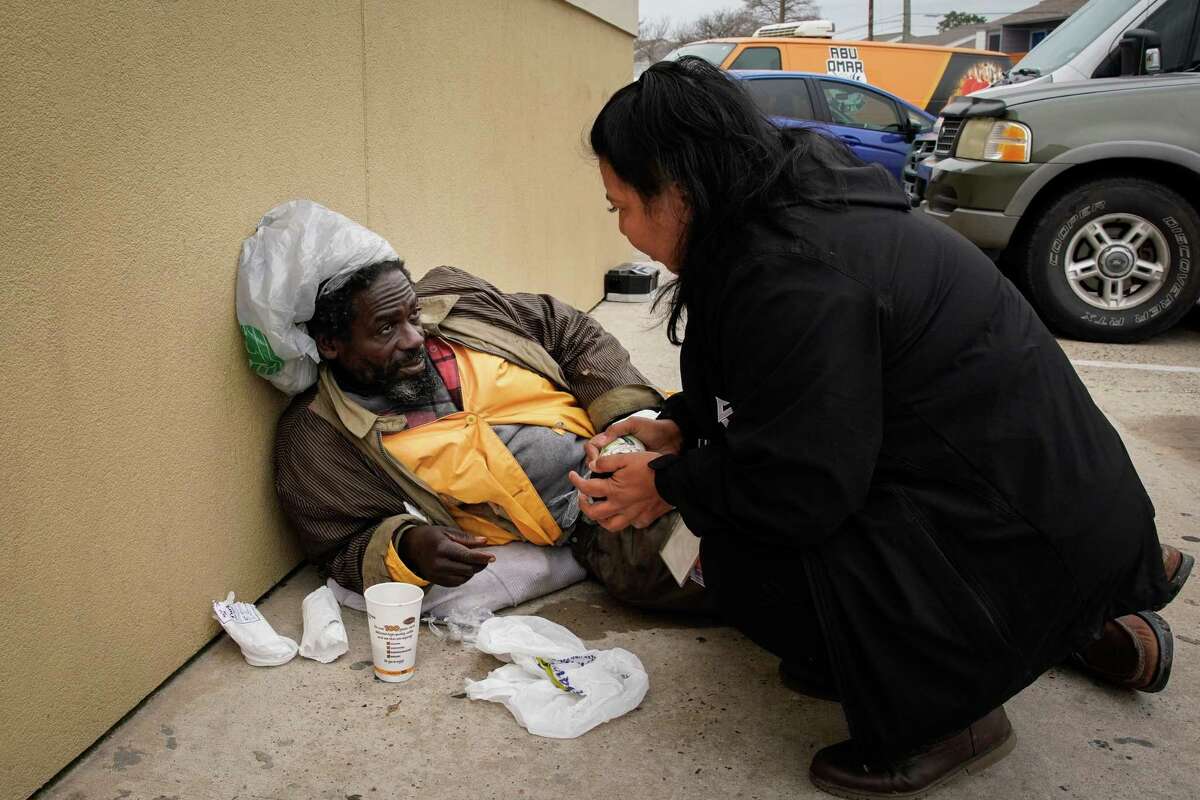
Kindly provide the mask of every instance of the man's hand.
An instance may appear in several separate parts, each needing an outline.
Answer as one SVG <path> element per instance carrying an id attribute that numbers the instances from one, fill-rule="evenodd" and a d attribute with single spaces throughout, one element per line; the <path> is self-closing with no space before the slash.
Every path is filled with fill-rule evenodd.
<path id="1" fill-rule="evenodd" d="M 601 449 L 606 445 L 624 435 L 634 435 L 648 450 L 661 454 L 679 454 L 682 448 L 682 434 L 677 424 L 669 420 L 652 420 L 640 417 L 631 417 L 615 424 L 591 439 L 585 445 L 586 460 L 593 472 L 604 472 L 608 470 L 596 469 L 595 462 Z"/>
<path id="2" fill-rule="evenodd" d="M 573 471 L 569 473 L 569 478 L 581 495 L 580 511 L 609 531 L 618 531 L 630 525 L 639 528 L 647 528 L 657 519 L 672 509 L 659 495 L 655 486 L 654 473 L 647 465 L 663 454 L 658 452 L 612 455 L 599 458 L 592 467 L 595 472 L 612 473 L 611 478 L 584 479 Z M 606 498 L 596 503 L 587 502 L 594 497 Z"/>
<path id="3" fill-rule="evenodd" d="M 487 544 L 486 539 L 454 529 L 440 526 L 417 526 L 405 531 L 399 542 L 398 555 L 408 568 L 424 579 L 434 584 L 451 587 L 459 586 L 483 569 L 495 559 L 494 555 L 473 550 Z"/>

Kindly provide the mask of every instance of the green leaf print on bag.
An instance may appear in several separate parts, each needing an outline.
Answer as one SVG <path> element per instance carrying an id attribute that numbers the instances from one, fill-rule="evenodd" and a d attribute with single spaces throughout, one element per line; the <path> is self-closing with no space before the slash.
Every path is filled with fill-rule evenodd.
<path id="1" fill-rule="evenodd" d="M 245 341 L 246 350 L 249 355 L 249 365 L 259 375 L 265 377 L 278 373 L 282 369 L 284 361 L 275 354 L 263 332 L 253 326 L 241 325 L 240 327 Z"/>

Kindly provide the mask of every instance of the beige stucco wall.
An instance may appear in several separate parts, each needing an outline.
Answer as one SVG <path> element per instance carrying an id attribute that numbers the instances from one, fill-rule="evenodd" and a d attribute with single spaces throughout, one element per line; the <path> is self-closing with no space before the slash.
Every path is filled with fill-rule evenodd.
<path id="1" fill-rule="evenodd" d="M 632 56 L 630 35 L 565 2 L 522 0 L 465 4 L 452 14 L 452 4 L 430 0 L 409 0 L 402 7 L 381 1 L 366 6 L 368 208 L 371 226 L 387 237 L 418 275 L 438 264 L 453 264 L 486 275 L 506 291 L 538 287 L 586 308 L 600 298 L 602 271 L 623 259 L 629 252 L 606 213 L 603 189 L 587 153 L 586 134 L 592 119 L 611 93 L 628 81 Z"/>
<path id="2" fill-rule="evenodd" d="M 418 273 L 440 262 L 468 266 L 508 289 L 550 290 L 583 307 L 599 299 L 602 271 L 625 255 L 583 144 L 584 131 L 602 102 L 629 75 L 630 35 L 561 0 L 478 3 L 299 0 L 283 2 L 4 2 L 0 6 L 0 175 L 0 226 L 4 263 L 0 272 L 1 410 L 0 585 L 5 608 L 0 625 L 0 798 L 23 798 L 83 750 L 216 633 L 207 604 L 232 588 L 250 600 L 270 587 L 300 559 L 275 505 L 269 478 L 270 441 L 283 398 L 246 368 L 232 314 L 237 247 L 264 211 L 286 198 L 309 196 L 375 228 L 388 237 Z"/>

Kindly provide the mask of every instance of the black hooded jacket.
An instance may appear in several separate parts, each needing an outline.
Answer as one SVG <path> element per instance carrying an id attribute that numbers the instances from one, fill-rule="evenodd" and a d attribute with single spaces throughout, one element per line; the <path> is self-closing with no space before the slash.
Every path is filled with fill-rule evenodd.
<path id="1" fill-rule="evenodd" d="M 866 748 L 894 754 L 964 727 L 1012 696 L 1094 636 L 1105 619 L 1165 603 L 1166 586 L 1150 501 L 1118 435 L 1093 402 L 1062 350 L 1017 290 L 976 247 L 944 225 L 909 211 L 903 195 L 881 167 L 836 168 L 828 184 L 809 186 L 814 196 L 848 197 L 848 205 L 830 210 L 795 205 L 787 210 L 783 229 L 753 228 L 728 266 L 723 287 L 690 304 L 681 357 L 683 392 L 669 400 L 667 412 L 696 446 L 655 463 L 657 490 L 701 537 L 729 537 L 750 547 L 784 547 L 801 552 L 852 734 Z"/>

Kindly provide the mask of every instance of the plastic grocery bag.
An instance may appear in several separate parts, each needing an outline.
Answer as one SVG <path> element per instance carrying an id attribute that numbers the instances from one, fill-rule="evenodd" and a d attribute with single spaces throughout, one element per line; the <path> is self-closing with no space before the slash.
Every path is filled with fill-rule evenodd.
<path id="1" fill-rule="evenodd" d="M 483 680 L 465 682 L 468 699 L 501 702 L 530 733 L 548 738 L 575 738 L 600 724 L 629 712 L 640 704 L 648 689 L 648 676 L 639 658 L 624 649 L 590 650 L 573 633 L 558 624 L 534 616 L 507 616 L 488 619 L 480 626 L 476 641 L 477 649 L 512 663 L 494 670 Z"/>
<path id="2" fill-rule="evenodd" d="M 399 259 L 387 240 L 355 222 L 312 201 L 300 199 L 286 202 L 265 213 L 255 232 L 243 242 L 239 260 L 236 293 L 236 311 L 252 369 L 287 394 L 294 395 L 315 384 L 320 357 L 315 343 L 303 324 L 312 318 L 319 284 L 328 279 L 327 291 L 335 288 L 358 269 L 380 261 Z"/>

